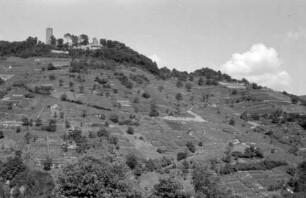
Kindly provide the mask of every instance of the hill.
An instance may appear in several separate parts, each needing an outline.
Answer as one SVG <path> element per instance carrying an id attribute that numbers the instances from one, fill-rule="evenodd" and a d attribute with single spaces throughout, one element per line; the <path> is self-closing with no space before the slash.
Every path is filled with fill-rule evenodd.
<path id="1" fill-rule="evenodd" d="M 158 197 L 163 197 L 163 188 L 167 192 L 176 189 L 173 196 L 186 197 L 217 194 L 224 197 L 238 196 L 243 197 L 263 197 L 286 194 L 288 189 L 302 191 L 294 186 L 302 183 L 297 179 L 302 175 L 297 171 L 305 156 L 306 130 L 305 114 L 306 110 L 304 105 L 292 102 L 292 96 L 285 93 L 277 92 L 259 86 L 246 80 L 235 80 L 226 74 L 206 68 L 190 73 L 164 68 L 159 69 L 153 61 L 129 48 L 118 43 L 97 51 L 71 50 L 69 55 L 48 55 L 23 58 L 18 51 L 8 53 L 0 59 L 0 70 L 2 82 L 0 95 L 1 157 L 5 167 L 15 167 L 9 157 L 14 156 L 15 161 L 22 160 L 27 170 L 40 172 L 28 173 L 19 168 L 15 175 L 9 177 L 2 171 L 1 176 L 13 182 L 9 185 L 2 183 L 2 190 L 8 188 L 17 193 L 18 189 L 25 189 L 24 194 L 31 197 L 38 197 L 38 189 L 46 189 L 50 195 L 55 182 L 58 186 L 58 193 L 68 197 L 73 195 L 67 188 L 68 183 L 75 193 L 95 193 L 94 197 L 105 193 L 113 197 L 116 192 L 119 196 L 128 197 L 132 194 L 142 197 L 148 197 L 153 194 Z M 21 179 L 21 175 L 26 178 L 34 178 L 43 173 L 46 178 L 53 178 L 49 183 L 31 186 Z M 90 182 L 83 180 L 81 188 L 76 178 L 80 178 L 83 174 L 95 180 L 98 185 L 92 187 Z M 107 187 L 105 181 L 97 178 L 108 179 L 112 185 Z M 100 173 L 104 175 L 90 177 Z"/>

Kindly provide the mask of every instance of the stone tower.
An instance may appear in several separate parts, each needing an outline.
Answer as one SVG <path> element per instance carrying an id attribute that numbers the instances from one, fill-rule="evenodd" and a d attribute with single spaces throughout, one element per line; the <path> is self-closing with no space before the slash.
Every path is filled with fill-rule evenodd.
<path id="1" fill-rule="evenodd" d="M 51 43 L 51 36 L 53 36 L 53 28 L 46 28 L 46 44 L 50 45 Z"/>

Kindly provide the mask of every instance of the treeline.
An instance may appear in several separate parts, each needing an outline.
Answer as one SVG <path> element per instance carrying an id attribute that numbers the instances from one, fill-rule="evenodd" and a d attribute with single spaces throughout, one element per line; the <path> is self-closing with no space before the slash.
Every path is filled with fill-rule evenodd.
<path id="1" fill-rule="evenodd" d="M 25 41 L 15 42 L 4 41 L 0 41 L 0 56 L 16 56 L 24 58 L 26 58 L 34 56 L 44 56 L 49 55 L 51 50 L 51 46 L 47 45 L 46 45 L 40 41 L 38 41 L 37 37 L 28 37 Z"/>
<path id="2" fill-rule="evenodd" d="M 128 47 L 127 47 L 123 44 L 119 44 L 115 45 L 110 45 L 110 47 L 107 46 L 100 49 L 94 50 L 89 50 L 71 49 L 69 54 L 73 57 L 91 57 L 96 58 L 102 60 L 112 60 L 116 62 L 117 63 L 128 65 L 142 69 L 146 70 L 155 75 L 159 75 L 159 70 L 157 66 L 157 64 L 147 57 L 135 51 Z"/>

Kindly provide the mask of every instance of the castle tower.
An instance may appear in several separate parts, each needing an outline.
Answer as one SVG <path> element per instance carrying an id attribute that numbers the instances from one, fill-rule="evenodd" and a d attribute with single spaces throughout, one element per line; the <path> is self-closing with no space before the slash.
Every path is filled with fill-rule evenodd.
<path id="1" fill-rule="evenodd" d="M 96 37 L 94 37 L 93 40 L 93 44 L 95 45 L 99 45 L 98 41 Z"/>
<path id="2" fill-rule="evenodd" d="M 50 45 L 51 43 L 51 37 L 53 34 L 53 28 L 46 28 L 46 44 Z"/>

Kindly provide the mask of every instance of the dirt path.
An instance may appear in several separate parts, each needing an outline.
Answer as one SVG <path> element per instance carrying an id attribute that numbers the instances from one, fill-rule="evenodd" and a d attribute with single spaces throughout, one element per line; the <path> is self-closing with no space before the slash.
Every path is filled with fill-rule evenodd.
<path id="1" fill-rule="evenodd" d="M 186 117 L 182 117 L 166 116 L 162 117 L 162 119 L 174 121 L 178 121 L 191 122 L 206 122 L 206 120 L 205 120 L 200 116 L 196 114 L 193 112 L 192 111 L 192 108 L 186 112 L 194 116 L 194 118 Z"/>

